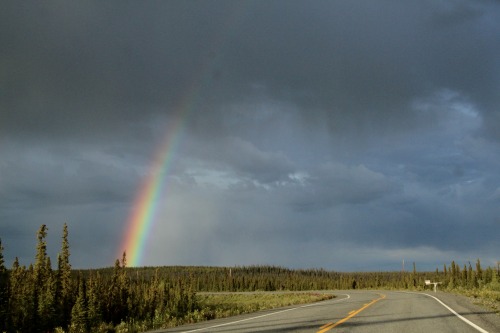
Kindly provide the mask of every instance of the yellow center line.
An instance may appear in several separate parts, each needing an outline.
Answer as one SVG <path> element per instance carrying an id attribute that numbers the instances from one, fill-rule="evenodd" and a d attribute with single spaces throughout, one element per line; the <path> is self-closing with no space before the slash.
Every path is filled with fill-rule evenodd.
<path id="1" fill-rule="evenodd" d="M 365 309 L 374 304 L 380 300 L 385 298 L 387 296 L 383 294 L 380 294 L 380 298 L 375 299 L 369 303 L 365 304 L 364 306 L 357 310 L 349 312 L 349 315 L 340 320 L 335 323 L 330 323 L 323 325 L 317 333 L 322 333 L 326 332 L 339 325 L 345 322 L 351 318 L 355 316 Z"/>
<path id="2" fill-rule="evenodd" d="M 333 323 L 329 322 L 331 323 L 328 323 L 320 327 L 320 329 L 322 329 L 331 325 L 333 325 Z"/>

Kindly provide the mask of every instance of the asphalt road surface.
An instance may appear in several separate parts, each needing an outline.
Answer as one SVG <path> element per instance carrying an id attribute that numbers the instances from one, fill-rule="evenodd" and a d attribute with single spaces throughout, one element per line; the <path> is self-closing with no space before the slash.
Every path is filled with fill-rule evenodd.
<path id="1" fill-rule="evenodd" d="M 337 298 L 330 300 L 302 306 L 295 306 L 259 312 L 255 313 L 178 327 L 173 329 L 152 331 L 157 333 L 176 332 L 234 332 L 238 333 L 249 332 L 344 332 L 384 332 L 413 333 L 420 332 L 431 333 L 435 332 L 494 333 L 500 333 L 500 316 L 492 312 L 473 304 L 465 297 L 442 293 L 418 293 L 383 291 L 347 291 L 341 292 L 335 291 Z"/>

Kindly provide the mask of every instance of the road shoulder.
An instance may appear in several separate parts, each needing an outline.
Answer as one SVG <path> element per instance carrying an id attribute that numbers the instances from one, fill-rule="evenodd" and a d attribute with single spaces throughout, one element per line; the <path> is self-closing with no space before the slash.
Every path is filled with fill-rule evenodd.
<path id="1" fill-rule="evenodd" d="M 500 332 L 500 316 L 493 311 L 482 306 L 473 303 L 472 299 L 466 296 L 442 292 L 425 292 L 424 294 L 436 297 L 455 311 L 462 316 L 491 333 L 496 332 Z"/>

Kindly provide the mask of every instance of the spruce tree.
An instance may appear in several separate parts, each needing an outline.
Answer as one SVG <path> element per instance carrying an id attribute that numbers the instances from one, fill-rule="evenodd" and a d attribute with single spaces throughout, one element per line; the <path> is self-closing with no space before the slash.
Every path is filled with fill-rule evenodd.
<path id="1" fill-rule="evenodd" d="M 414 261 L 413 264 L 413 269 L 411 278 L 414 289 L 415 288 L 417 287 L 417 276 L 416 265 Z"/>
<path id="2" fill-rule="evenodd" d="M 477 259 L 476 266 L 476 276 L 479 283 L 483 282 L 483 272 L 481 266 L 480 259 Z"/>
<path id="3" fill-rule="evenodd" d="M 35 276 L 37 280 L 43 280 L 46 270 L 47 246 L 45 239 L 47 235 L 48 228 L 44 223 L 39 229 L 37 233 L 38 242 L 37 247 L 37 251 L 35 261 L 34 270 Z"/>
<path id="4" fill-rule="evenodd" d="M 48 271 L 47 262 L 47 247 L 45 239 L 47 235 L 47 231 L 48 229 L 46 225 L 42 224 L 37 233 L 38 242 L 37 246 L 37 250 L 34 267 L 33 268 L 33 304 L 35 311 L 33 314 L 33 325 L 36 327 L 43 327 L 43 319 L 40 315 L 40 311 L 39 305 L 41 294 L 46 288 L 49 272 L 50 274 L 50 268 Z"/>
<path id="5" fill-rule="evenodd" d="M 126 252 L 124 251 L 122 256 L 121 267 L 119 275 L 119 295 L 121 307 L 121 320 L 122 320 L 129 316 L 129 286 L 130 282 L 127 274 L 126 267 L 127 263 L 126 256 Z"/>
<path id="6" fill-rule="evenodd" d="M 492 290 L 499 291 L 500 291 L 500 284 L 497 270 L 493 269 L 492 270 L 492 276 L 491 281 L 489 285 L 489 286 Z"/>
<path id="7" fill-rule="evenodd" d="M 54 274 L 51 271 L 51 266 L 50 257 L 46 257 L 46 273 L 47 271 L 46 279 L 40 289 L 39 292 L 38 306 L 37 310 L 39 321 L 39 327 L 40 331 L 45 332 L 49 331 L 57 325 L 58 321 L 56 317 L 57 312 L 56 299 L 56 283 Z"/>
<path id="8" fill-rule="evenodd" d="M 95 277 L 91 275 L 87 283 L 87 303 L 88 313 L 87 311 L 88 324 L 91 331 L 95 331 L 95 330 L 100 324 L 102 320 L 102 310 L 101 312 L 102 304 L 102 293 L 103 291 L 99 289 L 103 282 L 101 281 L 99 273 Z"/>
<path id="9" fill-rule="evenodd" d="M 1 238 L 0 239 L 0 274 L 6 272 L 6 269 L 4 259 L 3 253 L 4 249 Z"/>
<path id="10" fill-rule="evenodd" d="M 6 324 L 11 332 L 16 328 L 21 321 L 20 301 L 21 287 L 23 282 L 22 277 L 21 269 L 19 263 L 17 256 L 13 263 L 9 280 L 9 307 L 10 317 Z"/>
<path id="11" fill-rule="evenodd" d="M 71 314 L 71 318 L 70 333 L 88 333 L 88 312 L 86 290 L 86 284 L 84 279 L 80 278 L 80 282 L 78 288 L 78 295 L 75 303 L 72 309 Z"/>
<path id="12" fill-rule="evenodd" d="M 115 324 L 119 324 L 127 315 L 126 308 L 127 310 L 127 284 L 126 277 L 125 268 L 120 265 L 120 260 L 116 259 L 108 295 L 107 300 L 106 308 L 107 316 L 106 321 L 110 321 Z M 122 259 L 122 264 L 127 262 Z"/>
<path id="13" fill-rule="evenodd" d="M 9 330 L 7 331 L 18 332 L 34 332 L 36 327 L 34 321 L 36 310 L 34 300 L 34 289 L 33 268 L 32 264 L 27 271 L 24 266 L 20 266 L 17 256 L 14 261 L 9 280 L 9 312 L 10 318 L 8 322 Z"/>
<path id="14" fill-rule="evenodd" d="M 457 268 L 454 261 L 452 261 L 450 271 L 450 281 L 448 285 L 448 287 L 450 290 L 455 289 L 458 278 L 459 272 L 457 272 Z"/>
<path id="15" fill-rule="evenodd" d="M 4 264 L 4 260 L 3 253 L 4 247 L 3 249 L 1 238 L 0 239 L 0 331 L 2 332 L 6 331 L 7 327 L 8 311 L 8 302 L 9 298 L 8 291 L 8 273 L 6 268 Z"/>
<path id="16" fill-rule="evenodd" d="M 57 280 L 58 292 L 58 307 L 62 326 L 69 325 L 72 307 L 74 302 L 73 289 L 71 278 L 71 265 L 69 259 L 70 256 L 67 224 L 65 223 L 63 227 L 63 232 L 61 250 L 58 256 L 58 269 Z"/>
<path id="17" fill-rule="evenodd" d="M 467 286 L 469 289 L 473 289 L 475 286 L 476 282 L 477 282 L 475 273 L 472 268 L 470 261 L 469 263 L 467 273 Z"/>
<path id="18" fill-rule="evenodd" d="M 465 263 L 462 271 L 462 286 L 465 287 L 467 286 L 468 282 L 468 272 L 466 264 Z"/>

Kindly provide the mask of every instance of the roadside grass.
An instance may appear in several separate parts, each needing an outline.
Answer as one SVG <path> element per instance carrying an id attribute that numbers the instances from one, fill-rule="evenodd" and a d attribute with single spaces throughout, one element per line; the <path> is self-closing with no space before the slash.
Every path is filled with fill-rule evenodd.
<path id="1" fill-rule="evenodd" d="M 497 315 L 500 315 L 500 291 L 486 290 L 470 290 L 465 294 L 468 296 L 474 298 L 474 303 L 480 305 L 486 306 L 497 313 Z"/>
<path id="2" fill-rule="evenodd" d="M 484 288 L 480 289 L 479 288 L 471 289 L 456 288 L 451 291 L 471 298 L 473 303 L 479 305 L 484 306 L 494 311 L 498 315 L 500 315 L 500 290 L 493 290 L 488 288 Z"/>
<path id="3" fill-rule="evenodd" d="M 317 292 L 243 292 L 197 293 L 195 296 L 198 304 L 197 309 L 181 318 L 175 317 L 168 314 L 164 315 L 157 311 L 155 313 L 155 318 L 151 321 L 135 322 L 127 323 L 123 322 L 119 324 L 113 332 L 120 333 L 129 333 L 144 332 L 152 329 L 169 328 L 185 324 L 201 322 L 213 319 L 230 317 L 231 316 L 287 306 L 312 303 L 335 298 L 335 295 L 319 291 Z M 100 332 L 110 332 L 105 326 Z"/>
<path id="4" fill-rule="evenodd" d="M 335 298 L 333 294 L 317 292 L 298 292 L 294 293 L 268 292 L 249 292 L 247 293 L 217 293 L 197 294 L 197 298 L 201 309 L 199 314 L 206 319 L 212 319 L 221 318 L 264 310 L 294 305 L 304 304 L 322 301 Z"/>

